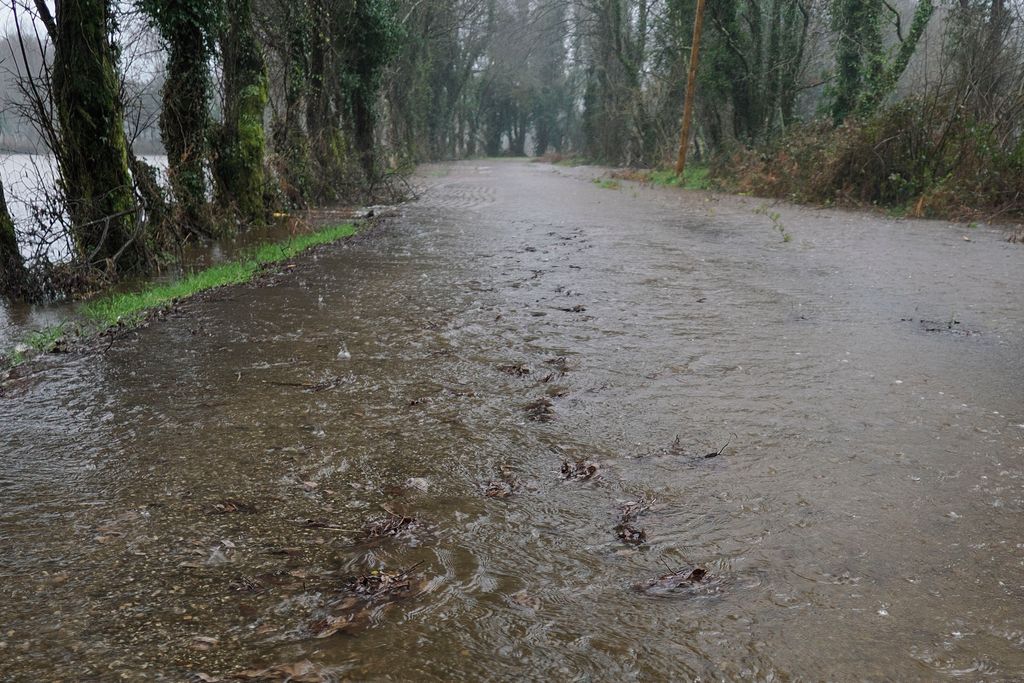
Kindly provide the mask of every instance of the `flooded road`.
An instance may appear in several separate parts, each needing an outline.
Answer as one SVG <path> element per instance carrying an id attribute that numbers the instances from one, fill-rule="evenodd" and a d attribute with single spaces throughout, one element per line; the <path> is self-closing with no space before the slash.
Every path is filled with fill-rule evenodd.
<path id="1" fill-rule="evenodd" d="M 114 343 L 106 353 L 61 358 L 38 381 L 9 384 L 0 403 L 0 680 L 220 681 L 285 664 L 312 680 L 1021 680 L 1024 670 L 1024 253 L 995 230 L 765 204 L 760 200 L 593 184 L 594 171 L 520 162 L 471 162 L 423 168 L 427 194 L 368 234 L 301 259 L 264 285 L 224 289 Z M 624 503 L 652 504 L 622 520 Z"/>

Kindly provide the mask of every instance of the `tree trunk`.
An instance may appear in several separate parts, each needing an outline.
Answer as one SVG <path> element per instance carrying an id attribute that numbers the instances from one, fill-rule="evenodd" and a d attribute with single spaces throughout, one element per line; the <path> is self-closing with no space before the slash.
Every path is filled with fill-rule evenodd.
<path id="1" fill-rule="evenodd" d="M 877 70 L 882 43 L 879 24 L 882 7 L 881 0 L 834 0 L 832 7 L 832 27 L 837 35 L 835 85 L 831 111 L 834 122 L 838 124 L 856 109 L 866 86 Z"/>
<path id="2" fill-rule="evenodd" d="M 14 225 L 7 207 L 3 185 L 0 182 L 0 295 L 13 299 L 23 299 L 26 294 L 26 273 L 22 257 L 18 248 Z"/>
<path id="3" fill-rule="evenodd" d="M 308 7 L 305 1 L 287 4 L 284 46 L 280 55 L 285 78 L 283 85 L 284 107 L 283 115 L 275 119 L 273 126 L 274 150 L 280 160 L 281 166 L 279 170 L 284 192 L 293 206 L 307 207 L 311 201 L 310 152 L 310 142 L 304 123 L 309 82 L 309 43 L 312 30 Z"/>
<path id="4" fill-rule="evenodd" d="M 176 18 L 162 27 L 161 31 L 168 45 L 167 77 L 164 84 L 160 122 L 161 136 L 168 158 L 168 174 L 173 194 L 187 231 L 208 236 L 213 232 L 207 204 L 206 162 L 208 158 L 207 136 L 209 125 L 208 109 L 210 84 L 208 69 L 207 27 L 196 24 L 202 17 L 189 21 L 179 17 L 189 16 L 191 2 L 187 0 L 166 0 L 166 12 Z"/>
<path id="5" fill-rule="evenodd" d="M 120 272 L 141 268 L 147 263 L 145 243 L 136 227 L 136 210 L 132 188 L 114 55 L 108 35 L 109 8 L 106 0 L 64 0 L 58 3 L 55 26 L 52 86 L 60 133 L 61 149 L 55 151 L 59 164 L 62 188 L 65 193 L 77 254 L 91 264 L 106 264 Z"/>
<path id="6" fill-rule="evenodd" d="M 261 224 L 266 218 L 264 162 L 265 148 L 264 113 L 268 100 L 268 83 L 266 68 L 254 29 L 252 15 L 252 0 L 236 0 L 233 10 L 228 13 L 228 25 L 220 40 L 224 64 L 224 94 L 225 106 L 223 127 L 219 142 L 216 170 L 219 203 L 233 206 L 240 219 L 251 224 Z"/>
<path id="7" fill-rule="evenodd" d="M 353 98 L 353 119 L 354 143 L 359 156 L 361 166 L 367 180 L 372 183 L 376 176 L 374 145 L 374 139 L 375 117 L 372 103 L 367 101 L 369 96 L 363 88 L 357 88 Z"/>

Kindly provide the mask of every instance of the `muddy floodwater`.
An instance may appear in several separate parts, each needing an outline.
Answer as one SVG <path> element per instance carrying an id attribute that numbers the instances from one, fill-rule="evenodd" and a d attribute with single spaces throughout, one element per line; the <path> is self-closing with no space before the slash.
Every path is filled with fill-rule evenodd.
<path id="1" fill-rule="evenodd" d="M 768 204 L 762 200 L 594 184 L 597 170 L 497 161 L 426 167 L 424 196 L 362 236 L 298 259 L 261 285 L 218 290 L 96 353 L 53 358 L 38 374 L 6 384 L 0 409 L 0 679 L 14 681 L 162 681 L 259 679 L 441 681 L 882 680 L 1024 680 L 1024 250 L 998 230 Z"/>

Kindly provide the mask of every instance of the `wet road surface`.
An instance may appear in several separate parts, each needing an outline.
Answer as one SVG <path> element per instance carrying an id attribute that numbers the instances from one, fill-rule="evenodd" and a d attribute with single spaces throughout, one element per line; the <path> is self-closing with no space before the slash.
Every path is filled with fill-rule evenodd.
<path id="1" fill-rule="evenodd" d="M 306 256 L 261 285 L 224 289 L 114 343 L 106 353 L 59 358 L 37 380 L 11 383 L 0 404 L 0 680 L 216 680 L 281 664 L 314 680 L 1021 680 L 1024 672 L 1024 252 L 995 230 L 766 204 L 760 200 L 593 184 L 597 171 L 518 162 L 470 162 L 422 169 L 428 192 L 369 234 Z M 678 570 L 676 587 L 646 585 Z M 624 520 L 623 504 L 654 503 Z"/>

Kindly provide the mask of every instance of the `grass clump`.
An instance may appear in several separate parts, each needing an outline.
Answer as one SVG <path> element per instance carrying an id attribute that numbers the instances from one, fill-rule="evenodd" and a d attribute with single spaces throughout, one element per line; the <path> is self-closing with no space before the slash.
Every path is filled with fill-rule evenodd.
<path id="1" fill-rule="evenodd" d="M 24 342 L 29 348 L 37 352 L 42 353 L 51 351 L 61 340 L 65 333 L 66 323 L 63 323 L 32 332 Z"/>
<path id="2" fill-rule="evenodd" d="M 191 274 L 180 280 L 169 284 L 152 284 L 137 292 L 115 294 L 103 297 L 84 305 L 81 310 L 85 317 L 106 327 L 122 324 L 133 324 L 138 322 L 148 311 L 213 288 L 246 282 L 253 278 L 262 267 L 285 261 L 312 247 L 332 242 L 353 235 L 356 231 L 354 224 L 343 224 L 326 228 L 316 232 L 296 236 L 284 242 L 266 244 L 258 247 L 238 260 L 213 266 Z"/>
<path id="3" fill-rule="evenodd" d="M 647 179 L 651 184 L 660 186 L 673 187 L 695 190 L 705 190 L 710 189 L 709 167 L 705 165 L 691 164 L 686 167 L 682 177 L 677 176 L 672 170 L 657 170 L 651 171 Z"/>
<path id="4" fill-rule="evenodd" d="M 14 367 L 23 363 L 30 357 L 37 354 L 48 353 L 57 349 L 65 337 L 67 322 L 31 332 L 22 343 L 18 344 L 6 358 L 0 357 L 0 369 L 5 366 Z"/>
<path id="5" fill-rule="evenodd" d="M 619 181 L 614 179 L 608 179 L 594 178 L 592 182 L 598 186 L 603 189 L 618 190 L 621 185 Z"/>

